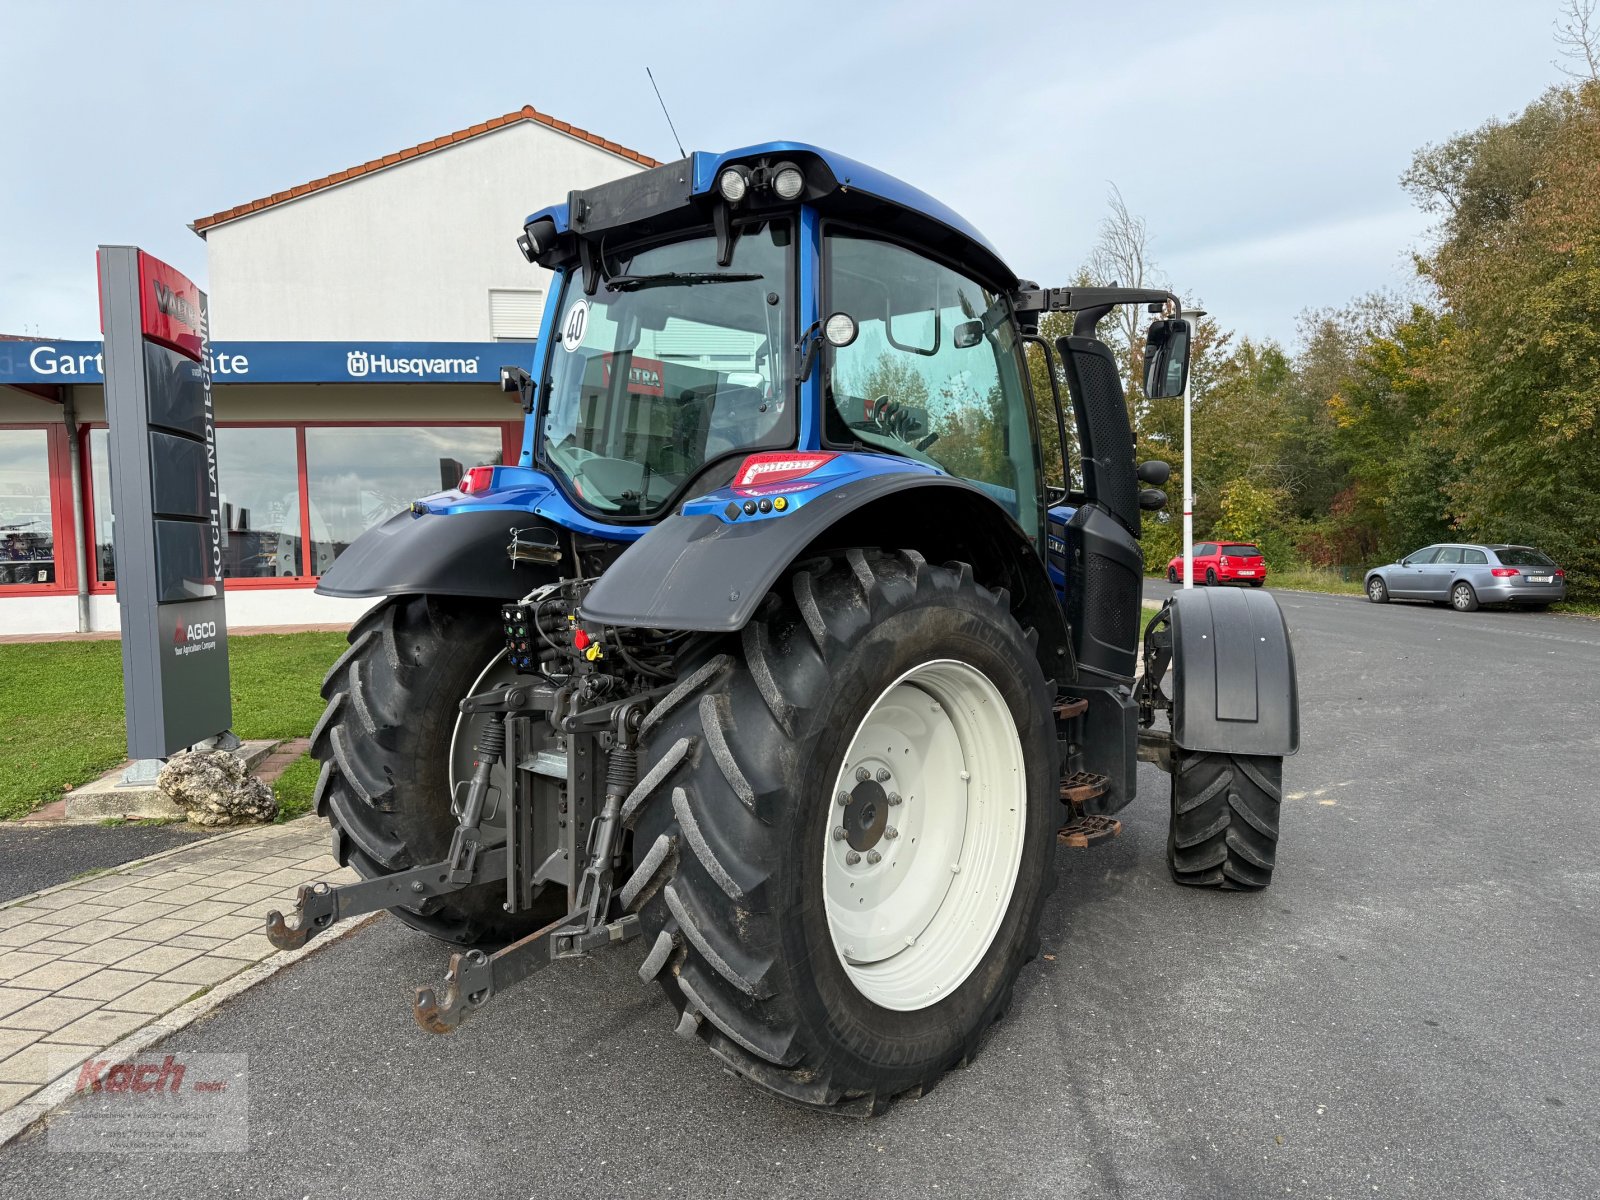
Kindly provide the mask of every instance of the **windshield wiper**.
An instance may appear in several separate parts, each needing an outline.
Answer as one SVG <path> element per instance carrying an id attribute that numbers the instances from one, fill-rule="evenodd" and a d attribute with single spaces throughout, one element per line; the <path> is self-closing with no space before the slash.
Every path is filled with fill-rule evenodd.
<path id="1" fill-rule="evenodd" d="M 763 279 L 762 274 L 723 272 L 669 272 L 652 275 L 619 275 L 611 277 L 606 284 L 606 290 L 613 292 L 628 292 L 658 287 L 757 281 Z"/>

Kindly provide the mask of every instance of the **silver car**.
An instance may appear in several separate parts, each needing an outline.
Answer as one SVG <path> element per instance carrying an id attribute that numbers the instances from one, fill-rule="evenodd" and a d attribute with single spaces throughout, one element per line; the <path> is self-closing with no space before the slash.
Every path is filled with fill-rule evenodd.
<path id="1" fill-rule="evenodd" d="M 1482 604 L 1509 604 L 1542 609 L 1565 598 L 1565 572 L 1539 550 L 1526 546 L 1483 544 L 1436 544 L 1420 550 L 1395 563 L 1370 570 L 1365 577 L 1365 591 L 1372 603 L 1385 603 L 1392 599 L 1418 599 L 1450 604 L 1458 612 L 1472 612 Z"/>

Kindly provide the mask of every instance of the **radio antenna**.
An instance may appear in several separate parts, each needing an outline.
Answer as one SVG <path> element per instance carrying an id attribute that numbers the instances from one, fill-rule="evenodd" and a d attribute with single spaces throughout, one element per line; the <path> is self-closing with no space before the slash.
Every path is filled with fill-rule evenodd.
<path id="1" fill-rule="evenodd" d="M 681 142 L 661 94 L 659 87 L 654 79 L 652 70 L 647 66 L 647 74 L 666 118 L 680 153 L 680 157 L 688 157 Z"/>

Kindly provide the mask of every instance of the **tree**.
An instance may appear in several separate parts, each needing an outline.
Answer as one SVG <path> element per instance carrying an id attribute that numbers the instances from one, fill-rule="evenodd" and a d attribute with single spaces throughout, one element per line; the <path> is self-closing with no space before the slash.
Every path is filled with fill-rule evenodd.
<path id="1" fill-rule="evenodd" d="M 1405 180 L 1423 204 L 1442 215 L 1434 248 L 1418 262 L 1454 321 L 1447 352 L 1439 356 L 1447 397 L 1436 411 L 1454 458 L 1446 493 L 1455 525 L 1469 537 L 1537 542 L 1567 565 L 1574 591 L 1593 592 L 1600 584 L 1600 340 L 1600 81 L 1552 90 L 1510 122 L 1491 121 L 1479 129 L 1421 152 Z"/>

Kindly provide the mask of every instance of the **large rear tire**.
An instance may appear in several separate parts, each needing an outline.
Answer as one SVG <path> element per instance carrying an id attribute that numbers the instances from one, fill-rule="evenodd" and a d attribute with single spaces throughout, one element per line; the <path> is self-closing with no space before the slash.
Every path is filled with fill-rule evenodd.
<path id="1" fill-rule="evenodd" d="M 335 857 L 368 879 L 441 860 L 447 854 L 456 819 L 451 809 L 451 749 L 470 755 L 473 730 L 457 708 L 492 665 L 503 645 L 496 608 L 485 603 L 415 595 L 386 599 L 364 615 L 349 633 L 350 646 L 328 673 L 321 692 L 329 704 L 312 735 L 311 753 L 323 763 L 315 795 L 315 810 L 331 822 Z M 565 891 L 548 887 L 533 909 L 513 917 L 503 912 L 504 884 L 484 884 L 449 896 L 390 910 L 405 923 L 444 941 L 465 945 L 498 945 L 539 927 L 564 911 Z"/>
<path id="2" fill-rule="evenodd" d="M 898 1095 L 923 1092 L 974 1054 L 985 1031 L 1007 1010 L 1018 971 L 1037 951 L 1039 914 L 1053 883 L 1058 762 L 1050 695 L 1027 634 L 1015 623 L 1005 597 L 979 587 L 967 566 L 930 567 L 915 553 L 852 552 L 807 564 L 787 578 L 739 638 L 689 674 L 651 714 L 644 731 L 649 768 L 623 810 L 634 831 L 635 868 L 619 895 L 641 917 L 647 954 L 640 975 L 659 982 L 680 1013 L 679 1034 L 699 1038 L 735 1071 L 788 1100 L 815 1106 L 857 1105 L 876 1112 Z"/>
<path id="3" fill-rule="evenodd" d="M 1173 751 L 1172 802 L 1168 846 L 1169 866 L 1174 880 L 1182 885 L 1237 890 L 1259 890 L 1269 885 L 1275 864 L 1282 791 L 1282 758 L 1271 757 Z"/>

